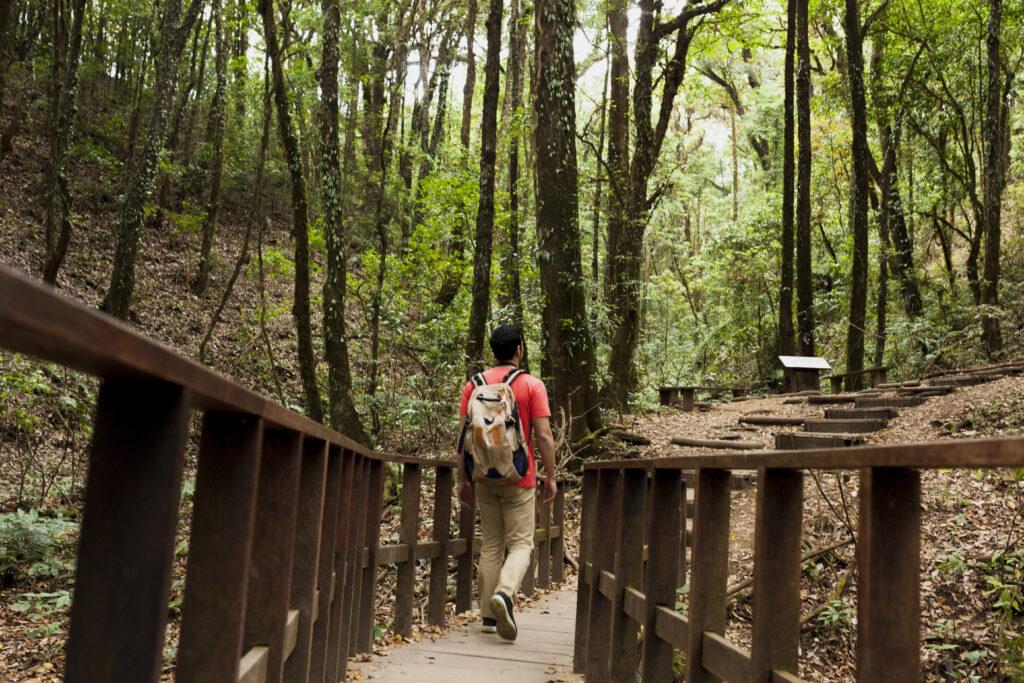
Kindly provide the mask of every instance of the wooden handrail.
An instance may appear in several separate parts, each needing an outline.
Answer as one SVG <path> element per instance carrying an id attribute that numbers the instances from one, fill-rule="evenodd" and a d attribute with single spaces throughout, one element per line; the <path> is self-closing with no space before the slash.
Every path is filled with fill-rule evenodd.
<path id="1" fill-rule="evenodd" d="M 203 414 L 176 676 L 178 681 L 344 680 L 347 656 L 372 647 L 379 566 L 396 564 L 400 578 L 394 628 L 408 636 L 413 620 L 414 567 L 418 559 L 431 559 L 427 622 L 442 625 L 446 616 L 448 559 L 457 559 L 455 611 L 470 609 L 473 555 L 476 551 L 473 509 L 461 508 L 457 537 L 450 530 L 454 461 L 373 452 L 350 439 L 237 384 L 56 291 L 0 266 L 0 349 L 26 354 L 102 378 L 91 445 L 65 673 L 66 681 L 156 681 L 160 676 L 189 420 L 193 410 Z M 562 485 L 553 506 L 539 504 L 540 587 L 562 578 L 564 496 Z M 400 466 L 404 507 L 402 545 L 380 546 L 385 462 Z M 424 470 L 435 470 L 434 538 L 418 543 L 420 482 Z"/>
<path id="2" fill-rule="evenodd" d="M 686 651 L 687 681 L 798 681 L 803 471 L 819 469 L 859 469 L 857 671 L 858 681 L 917 680 L 920 676 L 920 548 L 921 542 L 920 469 L 1024 467 L 1024 437 L 817 450 L 590 462 L 584 467 L 581 554 L 574 669 L 595 680 L 634 681 L 639 670 L 645 682 L 671 679 L 674 648 Z M 753 585 L 752 646 L 748 652 L 725 638 L 731 470 L 758 469 Z M 679 548 L 685 549 L 685 470 L 697 472 L 692 553 L 688 562 L 681 560 Z M 689 582 L 689 609 L 685 615 L 675 610 L 676 589 Z M 647 559 L 639 576 L 631 562 L 641 554 L 631 543 L 643 536 Z M 627 655 L 636 652 L 637 628 L 645 630 L 641 657 Z"/>

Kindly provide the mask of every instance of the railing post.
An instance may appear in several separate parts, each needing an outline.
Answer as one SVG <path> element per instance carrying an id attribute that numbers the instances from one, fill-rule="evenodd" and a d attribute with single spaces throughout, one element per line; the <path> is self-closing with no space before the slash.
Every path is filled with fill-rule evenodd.
<path id="1" fill-rule="evenodd" d="M 757 497 L 753 598 L 753 616 L 751 662 L 751 679 L 756 683 L 770 683 L 773 669 L 797 674 L 800 624 L 800 591 L 802 523 L 803 474 L 800 470 L 761 469 Z"/>
<path id="2" fill-rule="evenodd" d="M 364 538 L 367 510 L 364 494 L 367 490 L 367 484 L 369 477 L 369 458 L 363 455 L 356 455 L 353 483 L 354 487 L 349 519 L 346 573 L 342 619 L 343 644 L 339 666 L 339 679 L 344 679 L 347 663 L 347 657 L 356 653 L 357 631 L 361 599 Z"/>
<path id="3" fill-rule="evenodd" d="M 636 677 L 638 654 L 637 649 L 638 623 L 623 612 L 624 592 L 627 586 L 637 589 L 642 588 L 643 557 L 644 501 L 647 477 L 647 470 L 627 469 L 623 473 L 615 569 L 615 596 L 612 602 L 612 627 L 611 680 L 632 683 Z"/>
<path id="4" fill-rule="evenodd" d="M 247 569 L 249 561 L 263 430 L 263 420 L 253 416 L 208 412 L 204 417 L 195 488 L 185 593 L 182 608 L 182 622 L 175 678 L 183 682 L 236 679 L 241 655 Z"/>
<path id="5" fill-rule="evenodd" d="M 861 471 L 858 552 L 858 620 L 857 681 L 900 680 L 918 680 L 920 673 L 920 564 L 920 474 L 913 470 L 898 468 L 866 468 Z"/>
<path id="6" fill-rule="evenodd" d="M 189 394 L 180 387 L 152 381 L 107 378 L 100 390 L 92 445 L 71 617 L 65 680 L 73 682 L 112 681 L 156 681 L 160 675 L 175 538 L 190 407 Z"/>
<path id="7" fill-rule="evenodd" d="M 698 471 L 695 504 L 693 550 L 691 564 L 689 615 L 689 644 L 687 656 L 686 683 L 708 683 L 719 680 L 701 666 L 703 635 L 705 631 L 722 634 L 726 624 L 726 607 L 725 596 L 728 574 L 728 553 L 731 475 L 728 470 L 714 469 L 702 469 Z"/>
<path id="8" fill-rule="evenodd" d="M 544 502 L 544 489 L 543 485 L 537 489 L 539 509 L 539 521 L 538 528 L 543 531 L 544 536 L 539 545 L 537 556 L 537 587 L 544 589 L 549 589 L 551 584 L 551 502 Z"/>
<path id="9" fill-rule="evenodd" d="M 679 563 L 680 556 L 675 546 L 685 531 L 685 526 L 680 526 L 680 515 L 675 512 L 680 509 L 680 500 L 684 506 L 686 486 L 680 470 L 655 469 L 653 473 L 648 518 L 648 554 L 645 584 L 646 610 L 644 626 L 643 683 L 659 683 L 673 679 L 673 646 L 655 635 L 657 606 L 665 606 L 674 611 L 680 571 L 685 582 L 685 563 L 680 570 Z M 682 546 L 685 553 L 685 541 Z"/>
<path id="10" fill-rule="evenodd" d="M 412 633 L 412 619 L 415 583 L 415 556 L 418 532 L 418 518 L 420 494 L 421 470 L 419 464 L 405 463 L 403 471 L 403 481 L 401 497 L 402 504 L 400 522 L 400 542 L 408 547 L 408 555 L 406 560 L 398 564 L 395 610 L 393 629 L 398 634 L 408 638 Z"/>
<path id="11" fill-rule="evenodd" d="M 583 469 L 580 547 L 578 562 L 578 580 L 573 665 L 573 673 L 581 673 L 585 670 L 588 647 L 588 634 L 591 606 L 591 589 L 590 584 L 593 580 L 593 546 L 597 520 L 595 507 L 599 470 L 591 469 Z"/>
<path id="12" fill-rule="evenodd" d="M 369 479 L 365 523 L 363 532 L 364 544 L 367 549 L 367 563 L 362 569 L 358 627 L 357 650 L 367 652 L 371 650 L 375 621 L 375 610 L 377 591 L 377 554 L 380 543 L 380 530 L 383 495 L 383 485 L 384 463 L 377 459 L 368 459 Z"/>
<path id="13" fill-rule="evenodd" d="M 596 503 L 597 513 L 597 528 L 602 532 L 595 535 L 592 568 L 590 579 L 590 615 L 588 633 L 585 678 L 592 683 L 602 683 L 609 680 L 610 672 L 612 601 L 600 591 L 602 571 L 614 569 L 616 537 L 612 530 L 617 529 L 621 498 L 622 472 L 615 469 L 601 469 L 598 478 Z"/>
<path id="14" fill-rule="evenodd" d="M 475 501 L 468 505 L 460 504 L 459 521 L 459 538 L 465 540 L 466 546 L 465 553 L 459 556 L 457 561 L 456 582 L 456 612 L 460 613 L 470 610 L 472 602 L 475 531 Z"/>
<path id="15" fill-rule="evenodd" d="M 433 625 L 443 626 L 445 622 L 445 607 L 447 595 L 447 571 L 448 567 L 453 476 L 451 467 L 438 466 L 435 471 L 436 475 L 433 526 L 433 539 L 440 544 L 438 557 L 431 559 L 428 612 L 428 622 Z"/>
<path id="16" fill-rule="evenodd" d="M 559 534 L 553 541 L 551 545 L 552 579 L 559 584 L 564 581 L 564 537 L 565 533 L 564 496 L 565 482 L 556 480 L 557 492 L 554 504 L 554 513 L 553 526 L 559 530 Z"/>
<path id="17" fill-rule="evenodd" d="M 522 581 L 520 591 L 526 595 L 532 595 L 535 591 L 537 567 L 537 544 L 536 533 L 538 514 L 538 490 L 535 486 L 532 491 L 534 500 L 534 520 L 535 532 L 532 540 L 528 567 Z"/>
<path id="18" fill-rule="evenodd" d="M 331 626 L 331 608 L 336 579 L 334 569 L 334 560 L 342 496 L 341 486 L 344 454 L 340 446 L 330 445 L 328 451 L 323 516 L 317 574 L 318 601 L 317 618 L 313 628 L 309 680 L 318 683 L 324 681 Z"/>
<path id="19" fill-rule="evenodd" d="M 349 537 L 353 507 L 358 505 L 357 497 L 360 493 L 355 480 L 359 456 L 347 450 L 343 450 L 341 485 L 334 551 L 332 560 L 334 577 L 333 594 L 330 608 L 328 642 L 325 671 L 325 681 L 338 681 L 344 674 L 339 675 L 339 665 L 344 672 L 344 665 L 341 660 L 347 656 L 347 640 L 345 602 L 348 563 L 351 561 Z"/>
<path id="20" fill-rule="evenodd" d="M 316 596 L 317 573 L 320 545 L 320 538 L 323 510 L 327 447 L 326 442 L 306 437 L 303 444 L 297 515 L 295 546 L 291 585 L 290 608 L 299 610 L 298 631 L 294 650 L 285 662 L 284 681 L 291 683 L 305 683 L 308 679 L 312 641 L 313 613 Z"/>
<path id="21" fill-rule="evenodd" d="M 252 553 L 248 582 L 243 652 L 254 646 L 268 646 L 267 681 L 281 681 L 284 662 L 283 654 L 294 548 L 302 434 L 288 430 L 266 430 L 261 461 Z"/>

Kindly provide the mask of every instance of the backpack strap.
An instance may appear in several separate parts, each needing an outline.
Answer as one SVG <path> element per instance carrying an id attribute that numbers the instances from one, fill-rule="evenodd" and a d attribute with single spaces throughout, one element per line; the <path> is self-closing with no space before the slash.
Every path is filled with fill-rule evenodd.
<path id="1" fill-rule="evenodd" d="M 523 369 L 516 367 L 510 370 L 502 380 L 502 383 L 506 384 L 511 385 L 516 378 L 523 374 L 527 374 Z"/>
<path id="2" fill-rule="evenodd" d="M 470 381 L 477 387 L 485 386 L 487 383 L 484 377 L 483 373 L 477 373 L 470 378 Z"/>

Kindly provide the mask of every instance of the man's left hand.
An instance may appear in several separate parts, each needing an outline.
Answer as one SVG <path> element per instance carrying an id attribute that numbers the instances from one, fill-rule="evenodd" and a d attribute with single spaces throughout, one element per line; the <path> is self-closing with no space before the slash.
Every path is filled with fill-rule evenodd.
<path id="1" fill-rule="evenodd" d="M 553 477 L 546 477 L 544 487 L 545 493 L 544 502 L 549 503 L 554 500 L 557 494 L 557 483 Z"/>

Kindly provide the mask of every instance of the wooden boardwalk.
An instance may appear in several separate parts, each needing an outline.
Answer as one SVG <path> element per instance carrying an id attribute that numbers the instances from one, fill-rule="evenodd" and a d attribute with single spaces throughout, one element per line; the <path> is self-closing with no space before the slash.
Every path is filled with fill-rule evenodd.
<path id="1" fill-rule="evenodd" d="M 495 681 L 515 683 L 574 682 L 583 680 L 582 675 L 572 675 L 572 664 L 576 595 L 576 590 L 563 590 L 547 594 L 515 615 L 519 631 L 517 641 L 505 641 L 496 634 L 482 634 L 478 622 L 454 627 L 444 636 L 435 641 L 425 640 L 395 646 L 386 656 L 374 655 L 369 662 L 349 662 L 349 672 L 358 671 L 357 678 L 385 683 L 396 682 L 420 682 Z"/>

